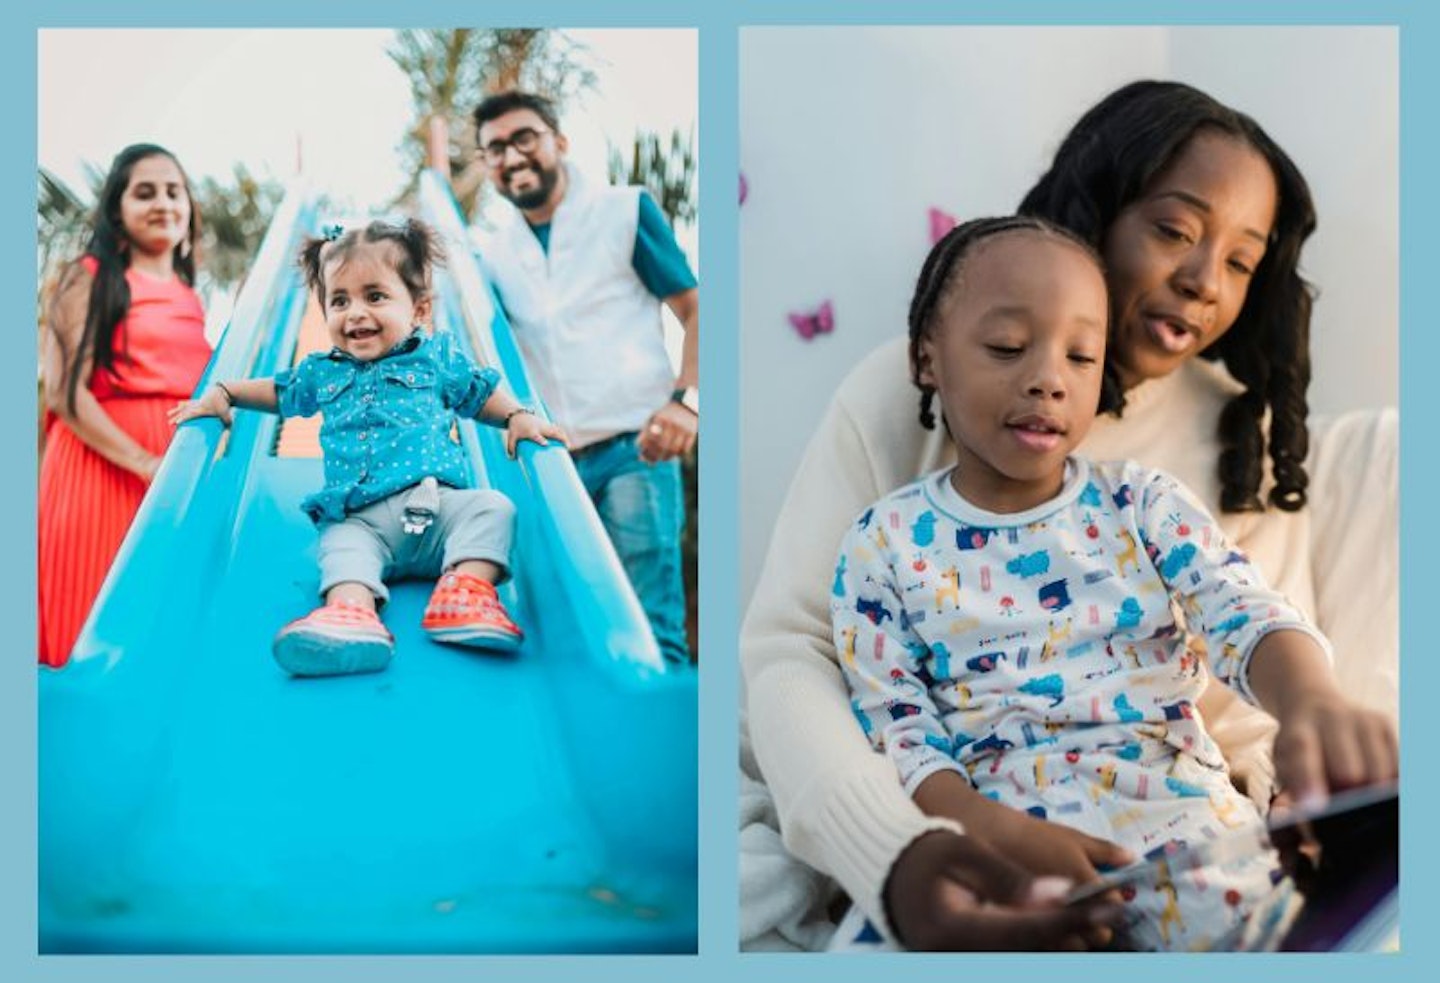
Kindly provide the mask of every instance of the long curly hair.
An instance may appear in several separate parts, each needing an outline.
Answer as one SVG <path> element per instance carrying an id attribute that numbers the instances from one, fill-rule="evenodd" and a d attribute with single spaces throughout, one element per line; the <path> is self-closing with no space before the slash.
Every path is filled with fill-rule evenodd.
<path id="1" fill-rule="evenodd" d="M 100 191 L 85 252 L 96 260 L 97 267 L 92 283 L 83 333 L 74 353 L 61 352 L 68 365 L 67 405 L 73 413 L 80 379 L 80 367 L 88 358 L 93 368 L 114 369 L 117 357 L 124 358 L 126 353 L 115 349 L 115 330 L 128 311 L 131 295 L 125 273 L 130 263 L 130 242 L 125 232 L 121 212 L 121 201 L 135 166 L 144 159 L 159 156 L 169 159 L 180 171 L 190 205 L 190 218 L 186 237 L 174 249 L 172 260 L 177 276 L 188 286 L 194 286 L 201 229 L 200 210 L 195 202 L 183 167 L 171 152 L 156 144 L 140 143 L 125 147 L 114 158 Z M 80 265 L 77 261 L 68 270 L 61 284 L 79 273 Z"/>
<path id="2" fill-rule="evenodd" d="M 921 381 L 921 344 L 932 333 L 937 310 L 950 290 L 961 282 L 966 261 L 979 242 L 1008 233 L 1027 232 L 1056 238 L 1077 248 L 1089 257 L 1103 273 L 1104 267 L 1096 249 L 1068 229 L 1036 216 L 1018 215 L 1001 217 L 972 219 L 954 227 L 933 246 L 922 266 L 909 309 L 909 354 L 912 382 L 920 391 L 919 421 L 925 429 L 934 429 L 937 421 L 932 407 L 937 390 Z M 1107 369 L 1103 377 L 1098 412 L 1116 412 L 1123 400 L 1117 376 Z"/>
<path id="3" fill-rule="evenodd" d="M 1116 90 L 1084 114 L 1062 142 L 1049 169 L 1023 199 L 1019 212 L 1044 218 L 1070 229 L 1099 250 L 1105 235 L 1122 210 L 1142 196 L 1201 128 L 1228 134 L 1250 146 L 1268 162 L 1278 187 L 1277 214 L 1266 252 L 1254 275 L 1242 307 L 1232 328 L 1200 354 L 1209 360 L 1220 360 L 1244 389 L 1223 410 L 1219 421 L 1221 508 L 1227 512 L 1264 510 L 1260 495 L 1265 451 L 1264 417 L 1270 413 L 1268 449 L 1274 483 L 1267 498 L 1277 508 L 1292 512 L 1306 505 L 1308 478 L 1303 465 L 1308 447 L 1306 392 L 1310 379 L 1309 327 L 1315 289 L 1300 276 L 1298 265 L 1303 244 L 1316 227 L 1316 214 L 1307 182 L 1293 162 L 1253 119 L 1190 86 L 1175 81 L 1137 81 Z M 1107 376 L 1115 371 L 1107 360 Z"/>

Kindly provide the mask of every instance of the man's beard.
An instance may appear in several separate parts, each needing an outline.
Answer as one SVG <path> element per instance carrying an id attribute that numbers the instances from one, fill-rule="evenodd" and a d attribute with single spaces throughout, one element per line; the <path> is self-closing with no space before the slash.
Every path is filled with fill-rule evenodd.
<path id="1" fill-rule="evenodd" d="M 538 176 L 538 184 L 529 190 L 518 192 L 510 191 L 508 173 L 498 188 L 500 195 L 522 210 L 529 210 L 541 207 L 546 204 L 558 183 L 559 179 L 559 168 L 545 169 L 535 163 L 526 166 Z"/>

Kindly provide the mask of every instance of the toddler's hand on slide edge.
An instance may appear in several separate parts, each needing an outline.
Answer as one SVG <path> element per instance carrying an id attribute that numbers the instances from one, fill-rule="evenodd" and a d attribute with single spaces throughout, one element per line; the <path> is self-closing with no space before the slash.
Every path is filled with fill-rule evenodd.
<path id="1" fill-rule="evenodd" d="M 218 387 L 211 387 L 197 400 L 189 400 L 178 403 L 166 415 L 175 427 L 187 421 L 204 417 L 214 417 L 220 419 L 224 426 L 230 427 L 233 417 L 232 408 L 229 401 Z"/>
<path id="2" fill-rule="evenodd" d="M 505 443 L 507 456 L 513 459 L 516 455 L 516 447 L 521 440 L 529 440 L 542 446 L 548 446 L 549 440 L 555 440 L 563 446 L 568 446 L 568 437 L 563 429 L 553 423 L 543 420 L 529 412 L 518 413 L 510 419 L 506 427 Z"/>

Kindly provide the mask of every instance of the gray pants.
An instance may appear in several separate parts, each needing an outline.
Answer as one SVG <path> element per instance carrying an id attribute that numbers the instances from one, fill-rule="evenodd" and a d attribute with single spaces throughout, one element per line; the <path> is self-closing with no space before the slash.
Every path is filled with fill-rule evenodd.
<path id="1" fill-rule="evenodd" d="M 514 505 L 504 494 L 493 490 L 462 490 L 440 487 L 440 506 L 432 524 L 420 535 L 403 532 L 404 507 L 408 489 L 349 514 L 343 521 L 323 524 L 319 531 L 318 559 L 321 597 L 337 584 L 356 581 L 370 589 L 380 604 L 389 600 L 386 580 L 410 577 L 432 578 L 465 560 L 490 561 L 501 568 L 501 582 L 509 576 L 509 555 L 514 529 Z"/>

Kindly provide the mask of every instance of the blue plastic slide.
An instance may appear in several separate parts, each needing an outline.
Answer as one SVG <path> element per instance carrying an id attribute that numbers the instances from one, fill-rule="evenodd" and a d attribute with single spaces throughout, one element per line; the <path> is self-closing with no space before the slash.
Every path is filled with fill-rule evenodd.
<path id="1" fill-rule="evenodd" d="M 696 944 L 697 703 L 695 670 L 665 664 L 565 451 L 524 444 L 518 461 L 506 460 L 500 432 L 466 422 L 459 432 L 479 482 L 504 490 L 518 506 L 513 582 L 501 594 L 527 637 L 517 656 L 498 656 L 433 644 L 417 627 L 430 583 L 399 584 L 384 617 L 397 639 L 396 660 L 381 674 L 313 679 L 289 678 L 270 659 L 273 633 L 316 604 L 315 533 L 298 502 L 322 483 L 320 461 L 276 456 L 278 418 L 241 410 L 228 434 L 212 419 L 184 425 L 175 439 L 66 668 L 41 671 L 39 690 L 39 947 L 42 952 L 266 952 L 305 953 L 694 951 Z M 292 363 L 307 295 L 293 260 L 300 238 L 330 220 L 312 196 L 296 189 L 281 203 L 206 379 L 267 376 Z M 422 215 L 443 232 L 451 259 L 437 279 L 436 327 L 455 331 L 477 358 L 497 365 L 523 403 L 535 399 L 506 321 L 469 251 L 458 211 L 443 181 L 429 172 L 422 178 Z"/>

